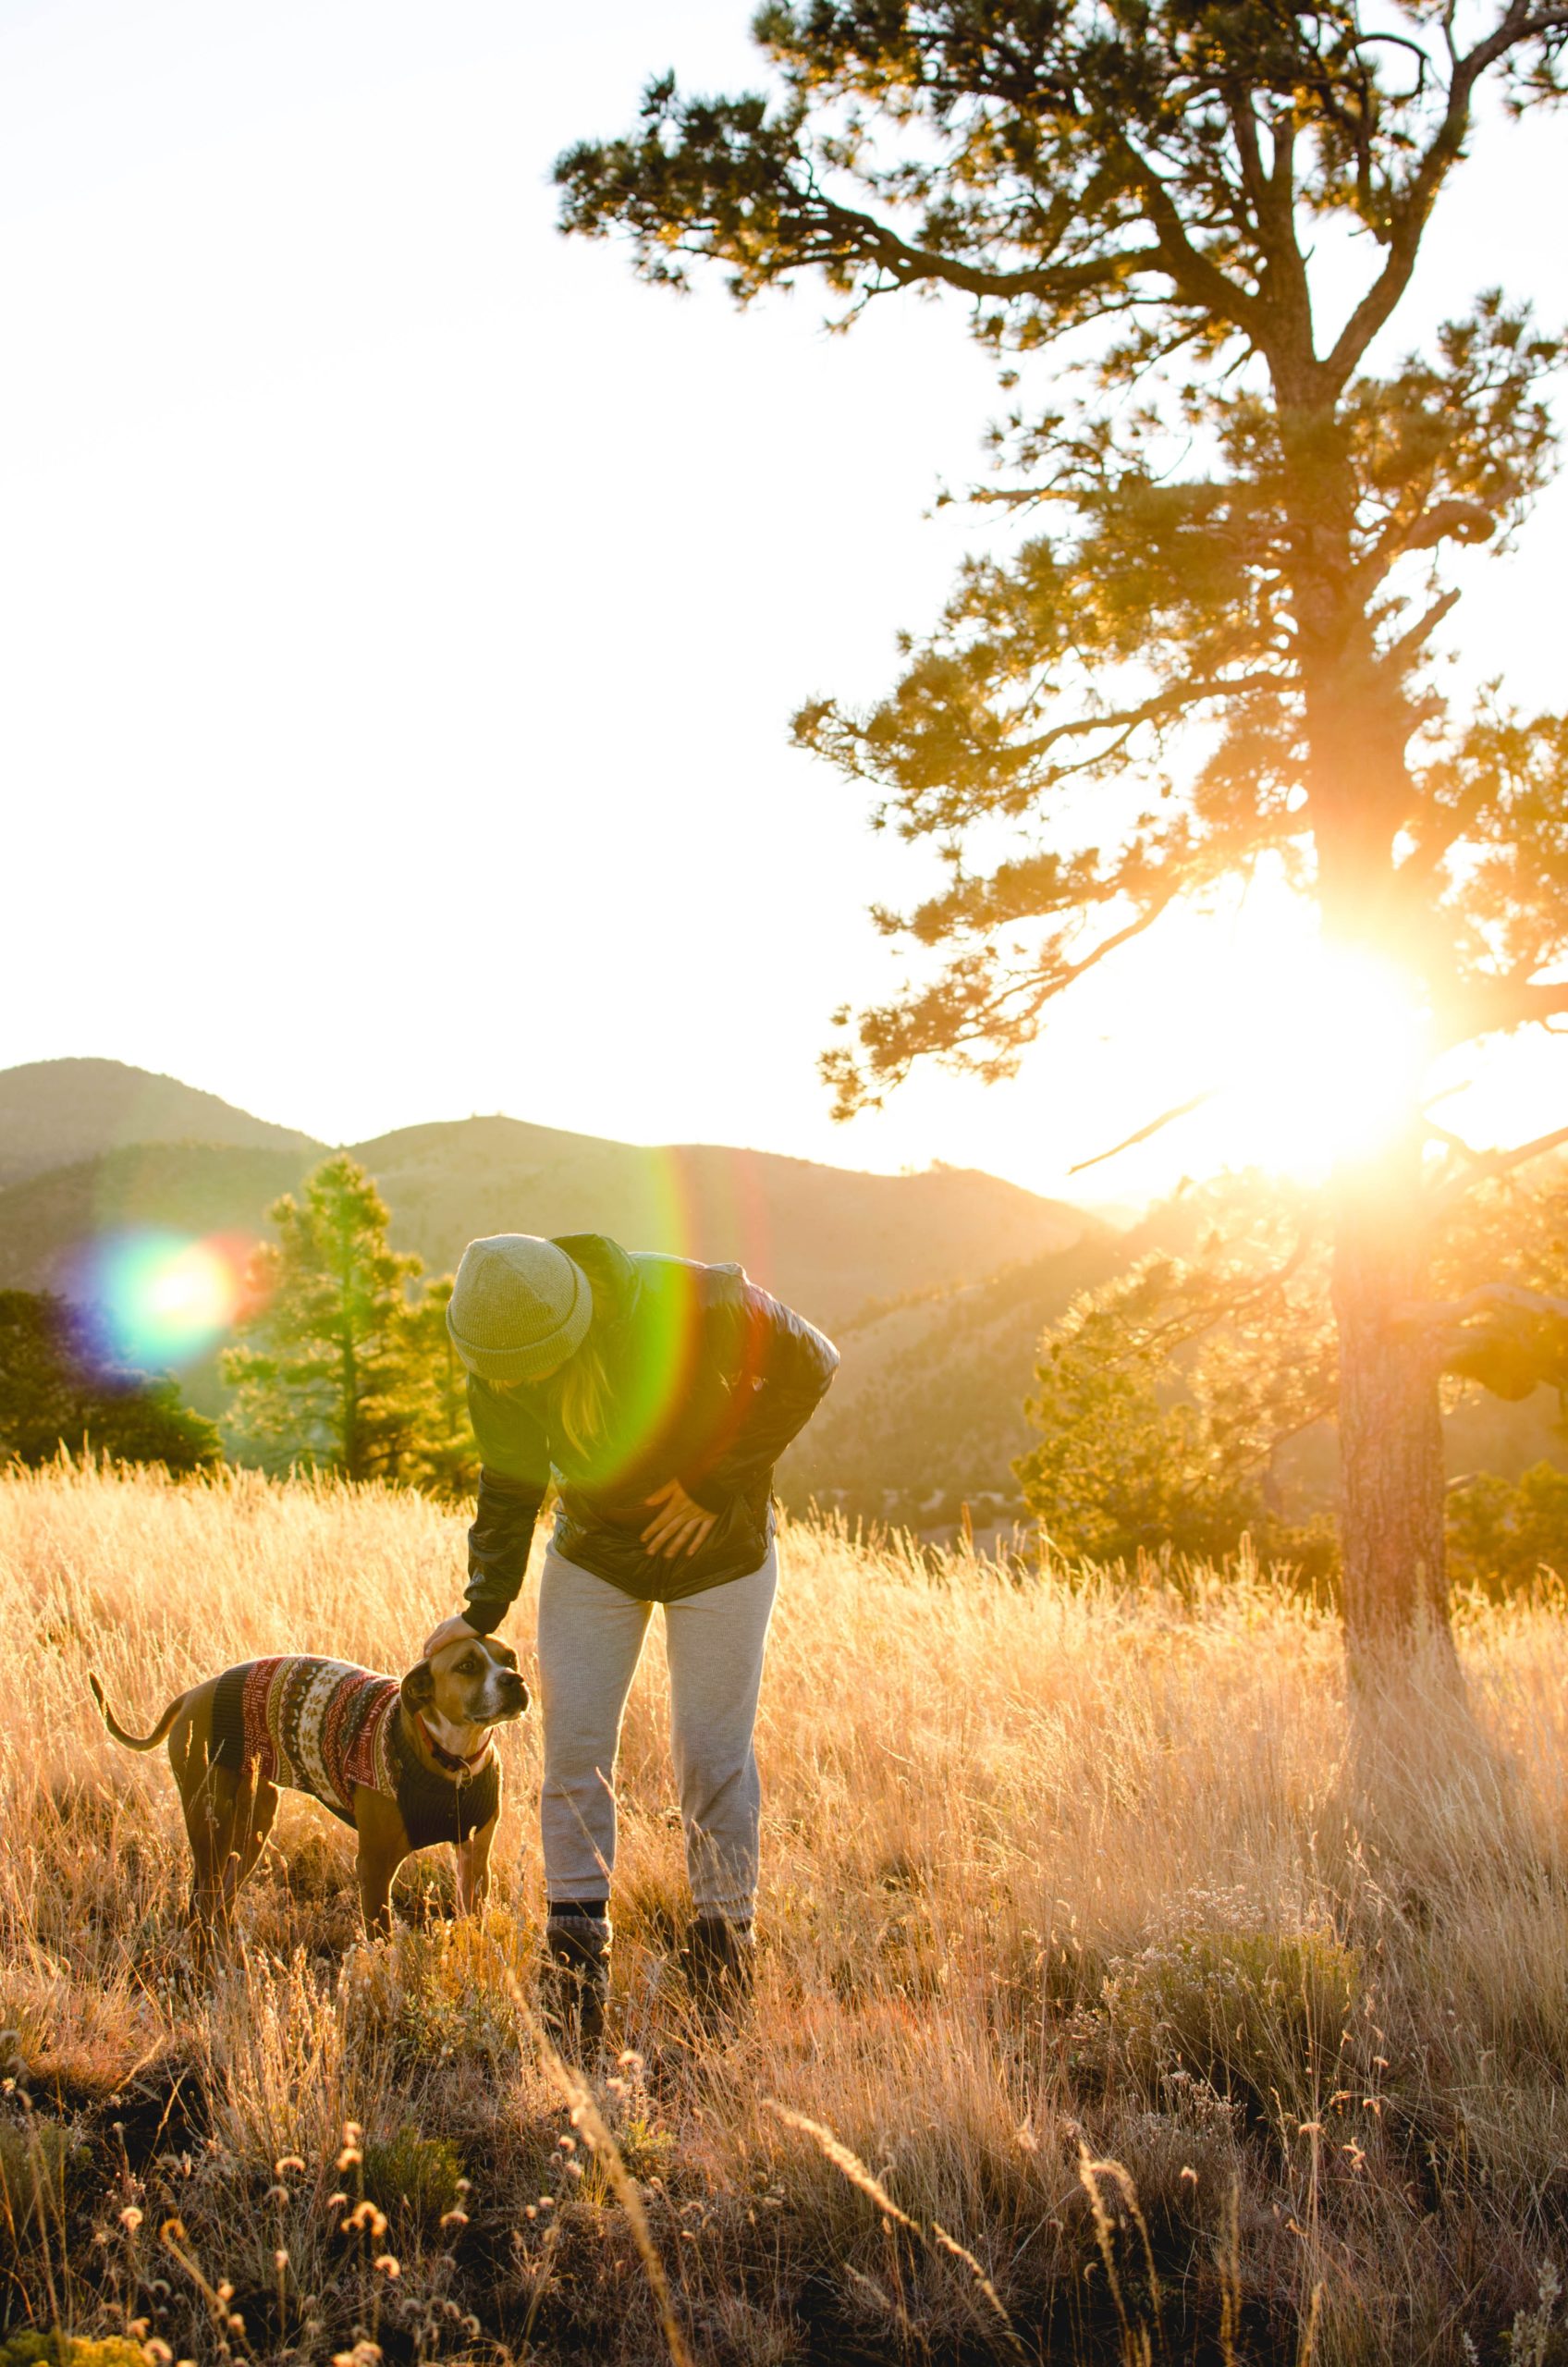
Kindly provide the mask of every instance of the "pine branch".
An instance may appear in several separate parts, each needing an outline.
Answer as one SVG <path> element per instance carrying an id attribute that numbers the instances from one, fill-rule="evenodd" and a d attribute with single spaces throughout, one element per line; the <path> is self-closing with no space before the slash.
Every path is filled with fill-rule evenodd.
<path id="1" fill-rule="evenodd" d="M 1510 978 L 1476 980 L 1461 990 L 1456 1016 L 1440 1033 L 1436 1049 L 1446 1049 L 1477 1036 L 1509 1032 L 1522 1025 L 1543 1024 L 1568 1012 L 1568 981 L 1538 982 L 1525 975 Z"/>
<path id="2" fill-rule="evenodd" d="M 907 288 L 934 281 L 968 295 L 1007 302 L 1027 298 L 1053 301 L 1115 287 L 1137 273 L 1159 267 L 1166 260 L 1164 243 L 1145 250 L 1108 246 L 1082 262 L 1005 270 L 968 264 L 959 257 L 905 240 L 891 226 L 869 214 L 827 198 L 814 187 L 805 211 L 808 221 L 813 209 L 828 235 L 815 251 L 802 248 L 797 260 L 804 265 L 865 262 L 885 274 L 890 288 Z"/>
<path id="3" fill-rule="evenodd" d="M 1471 1317 L 1500 1306 L 1568 1320 L 1568 1298 L 1542 1293 L 1521 1284 L 1498 1282 L 1479 1285 L 1460 1297 L 1449 1300 L 1409 1303 L 1395 1309 L 1392 1321 L 1400 1329 L 1457 1330 Z"/>
<path id="4" fill-rule="evenodd" d="M 1209 1088 L 1164 1112 L 1109 1149 L 1073 1165 L 1067 1173 L 1076 1175 L 1115 1158 L 1124 1151 L 1150 1138 L 1170 1124 L 1193 1112 L 1214 1098 L 1218 1088 Z"/>
<path id="5" fill-rule="evenodd" d="M 1472 1161 L 1471 1172 L 1467 1176 L 1454 1179 L 1433 1193 L 1429 1205 L 1434 1211 L 1446 1208 L 1464 1195 L 1479 1181 L 1495 1179 L 1568 1144 L 1568 1126 L 1558 1128 L 1506 1151 L 1476 1153 L 1456 1136 L 1443 1134 L 1443 1130 L 1429 1126 L 1430 1133 L 1460 1148 Z"/>
<path id="6" fill-rule="evenodd" d="M 1458 587 L 1452 587 L 1430 605 L 1412 627 L 1387 647 L 1383 662 L 1398 673 L 1405 671 L 1433 633 L 1459 602 L 1463 595 Z"/>
<path id="7" fill-rule="evenodd" d="M 1448 106 L 1394 213 L 1388 259 L 1374 283 L 1357 304 L 1319 371 L 1325 392 L 1337 399 L 1362 361 L 1374 337 L 1392 315 L 1411 281 L 1425 229 L 1444 178 L 1460 157 L 1470 123 L 1471 101 L 1476 85 L 1488 68 L 1525 43 L 1568 25 L 1568 6 L 1550 7 L 1533 15 L 1525 0 L 1513 0 L 1490 35 L 1457 59 L 1450 82 Z"/>

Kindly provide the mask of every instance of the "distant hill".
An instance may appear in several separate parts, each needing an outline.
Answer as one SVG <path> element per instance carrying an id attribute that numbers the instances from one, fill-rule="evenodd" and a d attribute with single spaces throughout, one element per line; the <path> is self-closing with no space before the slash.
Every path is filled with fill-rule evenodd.
<path id="1" fill-rule="evenodd" d="M 628 1245 L 710 1259 L 739 1258 L 754 1277 L 830 1329 L 846 1323 L 874 1300 L 981 1278 L 1004 1261 L 1039 1256 L 1106 1229 L 1084 1212 L 977 1171 L 942 1168 L 890 1178 L 766 1153 L 708 1146 L 635 1147 L 495 1117 L 407 1129 L 351 1147 L 377 1181 L 395 1214 L 397 1237 L 438 1270 L 452 1267 L 468 1239 L 491 1231 L 606 1231 Z"/>
<path id="2" fill-rule="evenodd" d="M 969 1499 L 980 1522 L 1015 1496 L 1010 1464 L 1031 1441 L 1024 1411 L 1041 1332 L 1080 1291 L 1099 1284 L 1153 1248 L 1187 1249 L 1195 1217 L 1180 1202 L 1152 1210 L 1130 1230 L 975 1171 L 943 1168 L 891 1178 L 713 1145 L 646 1148 L 491 1116 L 404 1129 L 350 1147 L 382 1186 L 398 1246 L 418 1250 L 431 1271 L 448 1270 L 471 1236 L 498 1230 L 606 1231 L 631 1245 L 710 1258 L 733 1257 L 836 1334 L 844 1355 L 840 1374 L 821 1412 L 779 1467 L 782 1490 L 798 1506 L 814 1495 L 858 1516 L 942 1530 Z M 145 1225 L 197 1235 L 260 1236 L 266 1208 L 325 1156 L 325 1146 L 161 1076 L 87 1059 L 0 1072 L 0 1286 L 82 1293 L 82 1247 L 107 1233 Z M 1450 1471 L 1488 1468 L 1511 1477 L 1541 1455 L 1562 1460 L 1555 1396 L 1544 1390 L 1520 1406 L 1485 1398 L 1461 1405 L 1445 1424 Z M 1302 1502 L 1326 1502 L 1333 1486 L 1333 1436 L 1311 1431 L 1291 1452 Z M 214 1355 L 180 1376 L 191 1402 L 216 1415 L 226 1395 Z"/>
<path id="3" fill-rule="evenodd" d="M 868 1312 L 839 1336 L 843 1363 L 829 1397 L 780 1466 L 780 1483 L 790 1502 L 836 1502 L 851 1517 L 926 1527 L 956 1521 L 960 1506 L 990 1496 L 1015 1506 L 1018 1492 L 1011 1464 L 1030 1445 L 1032 1433 L 1024 1413 L 1042 1333 L 1081 1292 L 1098 1287 L 1156 1247 L 1180 1251 L 1193 1228 L 1182 1208 L 1168 1206 L 1121 1235 L 1101 1227 L 1045 1256 L 1010 1265 L 980 1281 L 930 1292 Z"/>
<path id="4" fill-rule="evenodd" d="M 284 1192 L 294 1188 L 322 1155 L 320 1151 L 155 1143 L 119 1148 L 0 1188 L 0 1288 L 50 1289 L 67 1296 L 80 1296 L 80 1251 L 94 1240 L 122 1230 L 156 1227 L 198 1236 L 219 1234 L 255 1239 L 264 1231 L 264 1210 Z"/>
<path id="5" fill-rule="evenodd" d="M 712 1259 L 740 1257 L 754 1276 L 832 1330 L 848 1322 L 870 1302 L 977 1280 L 1004 1262 L 1038 1257 L 1107 1229 L 1080 1210 L 975 1171 L 942 1168 L 889 1178 L 760 1152 L 696 1145 L 651 1149 L 490 1116 L 410 1128 L 349 1147 L 387 1197 L 398 1245 L 417 1250 L 433 1272 L 450 1269 L 472 1236 L 496 1231 L 607 1231 L 629 1245 Z M 261 1233 L 268 1203 L 299 1182 L 325 1150 L 306 1135 L 263 1124 L 212 1097 L 109 1061 L 66 1061 L 0 1073 L 0 1280 L 9 1286 L 70 1288 L 77 1249 L 94 1234 L 129 1225 L 165 1225 L 188 1232 Z M 141 1143 L 126 1143 L 120 1130 L 145 1111 L 151 1130 Z M 49 1143 L 67 1147 L 43 1164 Z"/>
<path id="6" fill-rule="evenodd" d="M 1041 1332 L 1078 1292 L 1109 1280 L 1125 1259 L 1107 1235 L 1006 1269 L 991 1278 L 893 1306 L 839 1334 L 842 1364 L 827 1401 L 780 1466 L 780 1486 L 789 1502 L 835 1503 L 851 1518 L 920 1526 L 956 1521 L 961 1502 L 992 1495 L 1011 1504 L 1018 1493 L 1010 1465 L 1030 1443 L 1023 1408 Z"/>
<path id="7" fill-rule="evenodd" d="M 317 1148 L 308 1134 L 256 1118 L 214 1096 L 176 1080 L 112 1061 L 73 1058 L 34 1062 L 0 1072 L 0 1187 L 54 1169 L 67 1168 L 121 1147 L 156 1143 L 186 1143 L 304 1151 Z"/>

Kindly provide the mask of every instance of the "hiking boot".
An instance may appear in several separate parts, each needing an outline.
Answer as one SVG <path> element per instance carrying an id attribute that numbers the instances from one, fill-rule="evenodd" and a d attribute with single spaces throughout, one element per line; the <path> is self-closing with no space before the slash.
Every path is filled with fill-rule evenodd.
<path id="1" fill-rule="evenodd" d="M 752 1920 L 735 1920 L 717 1913 L 698 1913 L 691 1926 L 683 1958 L 689 1988 L 705 2021 L 711 2026 L 740 2012 L 749 2001 L 753 1982 L 755 1943 Z"/>
<path id="2" fill-rule="evenodd" d="M 612 1927 L 606 1916 L 551 1914 L 545 1927 L 545 1958 L 541 1983 L 542 2020 L 551 2042 L 563 2055 L 581 2058 L 602 2041 L 608 1993 Z"/>

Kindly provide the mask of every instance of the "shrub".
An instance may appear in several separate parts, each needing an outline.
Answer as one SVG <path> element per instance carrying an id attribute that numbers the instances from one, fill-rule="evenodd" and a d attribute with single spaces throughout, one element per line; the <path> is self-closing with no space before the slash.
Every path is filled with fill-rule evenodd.
<path id="1" fill-rule="evenodd" d="M 137 2344 L 121 2336 L 95 2340 L 70 2336 L 57 2330 L 43 2334 L 31 2330 L 17 2334 L 0 2345 L 0 2367 L 147 2367 L 147 2353 Z"/>
<path id="2" fill-rule="evenodd" d="M 1359 1981 L 1359 1957 L 1325 1927 L 1286 1934 L 1259 1931 L 1189 1930 L 1111 1966 L 1104 1989 L 1105 2012 L 1115 2043 L 1140 2078 L 1153 2082 L 1175 2071 L 1195 2076 L 1258 2118 L 1274 2118 L 1280 2110 L 1310 2118 L 1320 2104 L 1329 2067 L 1335 2064 Z"/>
<path id="3" fill-rule="evenodd" d="M 1543 1460 L 1528 1469 L 1513 1484 L 1489 1472 L 1480 1474 L 1451 1498 L 1448 1513 L 1450 1576 L 1456 1584 L 1468 1585 L 1499 1600 L 1530 1587 L 1543 1568 L 1568 1577 L 1568 1473 Z"/>
<path id="4" fill-rule="evenodd" d="M 107 1366 L 97 1349 L 90 1321 L 53 1294 L 0 1290 L 0 1454 L 33 1466 L 49 1463 L 62 1451 L 92 1452 L 119 1462 L 164 1464 L 171 1472 L 185 1473 L 215 1466 L 223 1460 L 216 1426 L 183 1404 L 177 1382 Z"/>
<path id="5" fill-rule="evenodd" d="M 60 2213 L 68 2182 L 86 2159 L 86 2149 L 73 2133 L 55 2122 L 31 2119 L 26 2122 L 0 2121 L 0 2224 L 8 2224 L 20 2230 L 30 2226 L 42 2208 Z"/>
<path id="6" fill-rule="evenodd" d="M 367 2140 L 364 2148 L 364 2192 L 388 2213 L 400 2204 L 421 2227 L 431 2228 L 459 2201 L 462 2167 L 456 2147 L 448 2139 L 423 2136 L 414 2126 L 406 2123 L 387 2140 Z"/>

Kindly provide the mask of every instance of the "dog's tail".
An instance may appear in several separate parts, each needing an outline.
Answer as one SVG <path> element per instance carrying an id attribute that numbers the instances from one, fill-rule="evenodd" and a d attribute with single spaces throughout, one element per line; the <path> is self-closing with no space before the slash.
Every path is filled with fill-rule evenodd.
<path id="1" fill-rule="evenodd" d="M 89 1683 L 98 1707 L 110 1734 L 118 1743 L 134 1751 L 146 1752 L 154 1749 L 166 1739 L 188 1696 L 182 1692 L 168 1705 L 153 1732 L 143 1738 L 135 1736 L 122 1728 L 108 1704 L 102 1686 L 95 1674 L 89 1673 Z"/>

